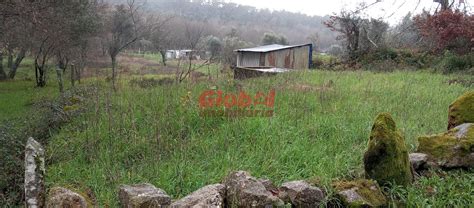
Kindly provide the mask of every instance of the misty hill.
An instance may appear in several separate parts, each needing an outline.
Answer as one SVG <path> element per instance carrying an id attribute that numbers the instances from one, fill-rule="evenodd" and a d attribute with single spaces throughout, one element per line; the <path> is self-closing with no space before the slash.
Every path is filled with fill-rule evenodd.
<path id="1" fill-rule="evenodd" d="M 237 33 L 242 39 L 253 43 L 257 45 L 260 44 L 264 33 L 268 32 L 272 32 L 286 36 L 291 44 L 309 43 L 308 37 L 318 33 L 320 40 L 320 48 L 326 48 L 336 43 L 335 34 L 325 27 L 323 22 L 329 18 L 328 16 L 323 17 L 319 16 L 311 16 L 303 14 L 284 11 L 272 11 L 268 9 L 258 9 L 254 7 L 224 2 L 221 0 L 148 0 L 146 4 L 146 9 L 152 11 L 157 11 L 161 13 L 171 14 L 189 20 L 203 22 L 210 25 L 215 36 L 222 37 L 230 33 L 232 29 L 236 29 Z M 120 1 L 115 0 L 114 3 L 120 3 Z"/>

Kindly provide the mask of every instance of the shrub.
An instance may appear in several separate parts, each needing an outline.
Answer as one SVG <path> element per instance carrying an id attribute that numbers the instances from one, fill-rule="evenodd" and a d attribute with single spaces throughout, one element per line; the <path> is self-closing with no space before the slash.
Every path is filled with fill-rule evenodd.
<path id="1" fill-rule="evenodd" d="M 446 51 L 443 57 L 438 65 L 437 69 L 443 72 L 444 73 L 450 73 L 469 70 L 470 69 L 474 66 L 474 53 L 470 53 L 465 55 L 457 55 L 449 51 Z"/>
<path id="2" fill-rule="evenodd" d="M 398 55 L 396 51 L 394 49 L 388 48 L 380 48 L 366 53 L 362 56 L 361 57 L 359 61 L 363 64 L 365 65 L 368 64 L 375 62 L 377 62 L 389 60 L 393 60 L 397 59 Z"/>
<path id="3" fill-rule="evenodd" d="M 315 69 L 317 68 L 321 68 L 324 64 L 323 60 L 319 57 L 315 56 L 313 56 L 312 61 L 312 65 L 311 67 Z"/>
<path id="4" fill-rule="evenodd" d="M 374 55 L 374 59 L 379 60 L 394 60 L 398 58 L 398 52 L 391 48 L 380 48 L 382 49 L 378 49 L 372 54 Z"/>

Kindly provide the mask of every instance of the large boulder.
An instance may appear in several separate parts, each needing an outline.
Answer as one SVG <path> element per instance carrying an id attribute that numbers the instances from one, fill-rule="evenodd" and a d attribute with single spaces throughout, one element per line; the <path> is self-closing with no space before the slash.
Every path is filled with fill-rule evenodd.
<path id="1" fill-rule="evenodd" d="M 267 190 L 265 186 L 258 180 L 251 176 L 248 172 L 242 171 L 238 171 L 232 173 L 226 177 L 225 182 L 226 187 L 227 195 L 226 199 L 229 207 L 279 207 L 284 205 L 283 201 L 281 200 L 271 192 Z"/>
<path id="2" fill-rule="evenodd" d="M 27 141 L 25 149 L 25 174 L 24 178 L 25 198 L 25 203 L 26 207 L 36 208 L 37 207 L 44 207 L 45 201 L 45 187 L 44 183 L 45 167 L 45 154 L 44 149 L 40 143 L 30 137 Z"/>
<path id="3" fill-rule="evenodd" d="M 449 107 L 448 120 L 448 130 L 465 123 L 474 123 L 474 91 L 471 91 L 466 93 L 453 102 Z"/>
<path id="4" fill-rule="evenodd" d="M 144 183 L 145 184 L 129 185 L 121 185 L 119 188 L 119 198 L 122 208 L 145 208 L 166 207 L 171 204 L 171 198 L 162 190 L 150 184 Z"/>
<path id="5" fill-rule="evenodd" d="M 376 180 L 380 185 L 385 186 L 390 184 L 407 185 L 411 183 L 413 179 L 410 164 L 408 157 L 408 152 L 405 143 L 404 138 L 401 133 L 396 127 L 396 125 L 389 113 L 382 113 L 377 116 L 374 122 L 370 136 L 367 150 L 364 155 L 364 166 L 367 177 Z"/>
<path id="6" fill-rule="evenodd" d="M 226 189 L 225 185 L 221 184 L 213 184 L 215 185 L 210 185 L 202 188 L 179 200 L 171 204 L 171 208 L 179 208 L 183 207 L 190 208 L 199 208 L 203 207 L 210 208 L 220 208 L 225 206 L 225 195 Z"/>
<path id="7" fill-rule="evenodd" d="M 341 201 L 344 207 L 358 208 L 367 207 L 382 207 L 387 205 L 387 200 L 380 189 L 376 181 L 361 179 L 354 181 L 338 181 L 333 183 L 333 186 L 336 191 L 336 195 Z"/>
<path id="8" fill-rule="evenodd" d="M 474 123 L 467 123 L 456 127 L 444 133 L 436 135 L 419 137 L 418 139 L 419 145 L 417 151 L 428 155 L 430 160 L 440 167 L 449 169 L 454 168 L 470 168 L 474 167 Z"/>
<path id="9" fill-rule="evenodd" d="M 325 195 L 323 191 L 319 188 L 311 185 L 307 182 L 302 180 L 300 181 L 295 181 L 283 183 L 279 190 L 279 197 L 287 203 L 291 203 L 294 207 L 309 208 L 315 207 L 319 207 L 324 199 L 325 199 Z"/>
<path id="10" fill-rule="evenodd" d="M 47 206 L 45 207 L 52 208 L 61 208 L 65 207 L 72 208 L 85 208 L 90 207 L 84 197 L 72 191 L 65 188 L 59 187 L 53 187 L 49 192 L 48 198 L 47 201 Z"/>

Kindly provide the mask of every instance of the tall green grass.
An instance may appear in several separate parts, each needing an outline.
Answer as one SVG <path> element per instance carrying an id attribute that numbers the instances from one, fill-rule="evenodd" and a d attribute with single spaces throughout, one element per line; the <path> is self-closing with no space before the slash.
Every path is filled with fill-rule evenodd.
<path id="1" fill-rule="evenodd" d="M 326 185 L 334 179 L 360 176 L 363 170 L 362 158 L 374 117 L 381 112 L 390 112 L 403 132 L 410 150 L 415 150 L 417 136 L 441 132 L 446 129 L 448 104 L 469 89 L 460 85 L 448 85 L 447 80 L 451 77 L 424 72 L 398 72 L 390 73 L 313 71 L 285 74 L 274 77 L 237 81 L 231 79 L 193 84 L 185 83 L 178 85 L 162 86 L 145 89 L 131 86 L 127 80 L 122 80 L 120 89 L 116 94 L 105 88 L 90 101 L 89 111 L 77 118 L 51 139 L 47 149 L 49 165 L 47 171 L 48 186 L 60 185 L 95 194 L 101 206 L 117 206 L 117 188 L 119 184 L 149 182 L 165 190 L 175 198 L 181 197 L 205 185 L 218 182 L 232 170 L 249 170 L 254 176 L 269 178 L 277 184 L 291 180 L 316 178 Z M 236 92 L 241 89 L 252 95 L 259 91 L 267 92 L 271 89 L 276 89 L 275 115 L 271 118 L 207 118 L 199 116 L 198 99 L 200 93 L 213 87 L 229 92 Z M 418 193 L 417 189 L 404 189 L 393 196 L 407 196 L 401 192 Z M 412 198 L 414 205 L 430 204 L 421 198 Z M 325 87 L 330 80 L 334 83 L 331 88 Z M 435 206 L 442 206 L 443 201 L 436 201 Z M 468 201 L 474 197 L 464 195 Z"/>
<path id="2" fill-rule="evenodd" d="M 33 60 L 30 58 L 25 58 L 18 70 L 14 80 L 8 80 L 0 82 L 0 122 L 28 115 L 34 109 L 33 104 L 41 101 L 54 99 L 59 96 L 59 89 L 55 74 L 51 72 L 47 85 L 43 88 L 37 88 L 34 81 L 35 79 L 33 64 Z M 69 87 L 68 79 L 65 76 L 65 88 Z"/>

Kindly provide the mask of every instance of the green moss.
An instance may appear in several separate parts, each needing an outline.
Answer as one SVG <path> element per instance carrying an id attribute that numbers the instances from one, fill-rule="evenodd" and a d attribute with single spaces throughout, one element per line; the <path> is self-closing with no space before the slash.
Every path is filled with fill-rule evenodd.
<path id="1" fill-rule="evenodd" d="M 449 106 L 448 123 L 448 130 L 453 128 L 464 123 L 474 123 L 474 91 L 469 91 L 457 99 Z"/>
<path id="2" fill-rule="evenodd" d="M 356 193 L 360 195 L 362 199 L 360 200 L 349 202 L 345 197 L 339 196 L 342 201 L 344 206 L 356 208 L 359 207 L 368 207 L 366 206 L 374 207 L 378 207 L 383 206 L 387 204 L 387 200 L 381 191 L 376 181 L 363 179 L 359 179 L 354 181 L 338 181 L 333 183 L 333 186 L 336 191 L 339 192 L 346 190 L 350 190 L 352 189 L 356 191 Z"/>
<path id="3" fill-rule="evenodd" d="M 474 152 L 474 126 L 470 125 L 465 133 L 461 137 L 459 134 L 460 128 L 455 128 L 443 133 L 437 135 L 427 136 L 423 136 L 418 138 L 419 145 L 417 151 L 430 155 L 431 159 L 435 160 L 437 163 L 443 167 L 451 168 L 462 167 L 468 167 L 474 163 L 473 158 L 469 156 Z"/>
<path id="4" fill-rule="evenodd" d="M 66 112 L 78 110 L 79 109 L 79 105 L 75 104 L 74 105 L 70 105 L 64 106 L 63 110 Z"/>
<path id="5" fill-rule="evenodd" d="M 69 101 L 73 104 L 77 104 L 81 102 L 81 98 L 79 96 L 73 95 L 75 96 L 70 97 Z"/>
<path id="6" fill-rule="evenodd" d="M 376 117 L 369 139 L 368 148 L 364 155 L 364 164 L 366 175 L 370 178 L 378 181 L 383 187 L 393 183 L 400 185 L 409 185 L 412 181 L 412 175 L 410 165 L 408 158 L 408 153 L 403 136 L 399 130 L 397 130 L 396 125 L 389 113 L 381 113 Z"/>

